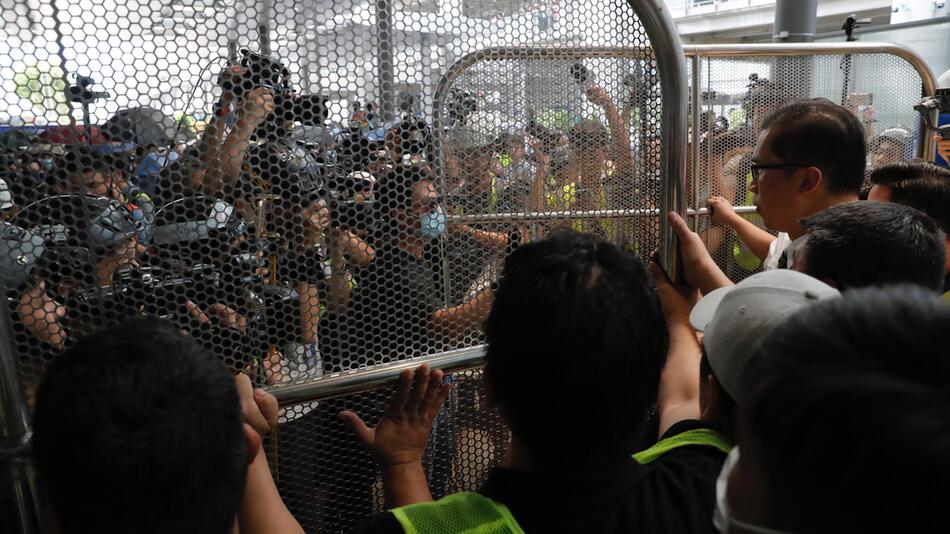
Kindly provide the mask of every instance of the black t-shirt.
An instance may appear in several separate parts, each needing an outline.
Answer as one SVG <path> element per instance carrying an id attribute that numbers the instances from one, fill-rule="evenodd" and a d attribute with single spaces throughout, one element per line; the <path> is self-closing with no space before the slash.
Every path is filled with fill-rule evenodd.
<path id="1" fill-rule="evenodd" d="M 333 322 L 332 331 L 322 330 L 321 338 L 327 337 L 328 346 L 324 357 L 334 371 L 388 362 L 437 352 L 442 348 L 438 338 L 431 333 L 431 318 L 433 313 L 442 306 L 434 273 L 428 262 L 394 246 L 388 245 L 378 248 L 375 260 L 360 272 L 358 287 L 353 291 L 349 306 L 344 316 Z"/>
<path id="2" fill-rule="evenodd" d="M 505 468 L 494 468 L 479 493 L 508 507 L 516 521 L 526 533 L 673 533 L 680 534 L 717 532 L 712 523 L 715 499 L 715 483 L 726 455 L 718 449 L 708 446 L 689 445 L 674 449 L 651 463 L 642 465 L 632 459 L 600 472 L 580 475 L 558 476 L 525 473 Z M 356 533 L 402 533 L 403 529 L 391 513 L 387 512 L 369 517 L 357 526 Z M 672 427 L 662 438 L 667 438 L 703 426 L 700 421 L 682 421 Z"/>

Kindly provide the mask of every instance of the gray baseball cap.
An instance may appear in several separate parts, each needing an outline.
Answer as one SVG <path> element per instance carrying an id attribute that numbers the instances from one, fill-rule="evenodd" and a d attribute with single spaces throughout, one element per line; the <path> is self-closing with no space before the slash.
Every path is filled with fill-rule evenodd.
<path id="1" fill-rule="evenodd" d="M 753 275 L 733 286 L 720 288 L 707 294 L 693 309 L 690 315 L 691 326 L 704 333 L 704 345 L 707 357 L 713 372 L 722 387 L 736 401 L 740 400 L 740 380 L 750 358 L 764 339 L 779 325 L 802 308 L 824 299 L 840 296 L 839 291 L 823 282 L 799 272 L 785 269 L 777 269 Z"/>

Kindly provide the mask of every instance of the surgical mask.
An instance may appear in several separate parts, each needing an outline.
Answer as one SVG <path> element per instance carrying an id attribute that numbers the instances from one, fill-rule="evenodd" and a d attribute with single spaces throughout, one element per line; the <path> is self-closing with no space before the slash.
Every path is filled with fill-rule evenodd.
<path id="1" fill-rule="evenodd" d="M 789 532 L 758 526 L 732 517 L 727 498 L 728 492 L 728 481 L 732 472 L 740 457 L 739 447 L 737 446 L 731 450 L 726 459 L 716 482 L 716 507 L 713 518 L 713 524 L 721 534 L 728 534 L 732 528 L 740 528 L 744 531 L 755 534 L 793 534 Z"/>
<path id="2" fill-rule="evenodd" d="M 426 238 L 431 239 L 435 239 L 441 236 L 446 230 L 446 216 L 441 206 L 433 210 L 421 215 L 421 235 Z"/>

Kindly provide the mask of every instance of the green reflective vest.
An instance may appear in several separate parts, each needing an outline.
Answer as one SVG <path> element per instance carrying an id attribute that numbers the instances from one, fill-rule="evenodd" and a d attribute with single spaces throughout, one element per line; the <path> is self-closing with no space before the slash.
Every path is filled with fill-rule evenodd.
<path id="1" fill-rule="evenodd" d="M 506 506 L 476 493 L 464 492 L 447 496 L 437 501 L 420 503 L 397 508 L 391 511 L 406 534 L 524 534 L 522 530 Z M 677 448 L 692 445 L 709 446 L 728 454 L 731 447 L 721 435 L 709 429 L 695 429 L 659 441 L 652 447 L 633 456 L 635 460 L 642 464 L 648 464 Z"/>
<path id="2" fill-rule="evenodd" d="M 414 504 L 392 510 L 393 515 L 402 526 L 404 531 L 408 534 L 523 534 L 523 531 L 514 519 L 507 507 L 478 494 L 470 492 L 463 492 L 447 496 L 437 501 Z"/>

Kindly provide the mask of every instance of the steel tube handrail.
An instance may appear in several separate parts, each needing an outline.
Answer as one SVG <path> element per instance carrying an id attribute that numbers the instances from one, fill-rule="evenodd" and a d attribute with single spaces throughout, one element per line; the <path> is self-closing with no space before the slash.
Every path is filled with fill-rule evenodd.
<path id="1" fill-rule="evenodd" d="M 662 212 L 674 211 L 686 216 L 686 149 L 688 141 L 687 117 L 689 102 L 686 63 L 683 59 L 683 45 L 667 6 L 662 0 L 628 0 L 644 28 L 654 53 L 657 71 L 660 82 L 662 103 L 661 126 L 661 161 L 660 202 L 659 207 Z M 666 217 L 660 217 L 660 243 L 659 264 L 677 283 L 681 277 L 678 245 L 675 234 Z"/>
<path id="2" fill-rule="evenodd" d="M 654 208 L 652 209 L 615 210 L 606 210 L 575 212 L 569 211 L 543 212 L 521 212 L 489 214 L 453 215 L 446 217 L 447 224 L 498 223 L 526 222 L 573 219 L 579 220 L 600 219 L 615 219 L 649 217 L 655 217 L 661 214 L 661 209 Z M 693 217 L 697 215 L 704 216 L 709 214 L 708 208 L 701 208 L 697 210 L 690 208 L 685 211 L 687 216 Z M 756 206 L 738 206 L 733 209 L 740 214 L 756 213 Z"/>
<path id="3" fill-rule="evenodd" d="M 269 386 L 265 389 L 276 397 L 280 405 L 289 405 L 303 402 L 330 398 L 377 389 L 394 383 L 404 370 L 413 369 L 422 364 L 448 372 L 457 372 L 478 367 L 484 364 L 485 350 L 484 344 L 471 347 L 379 365 L 362 368 L 286 385 Z"/>

